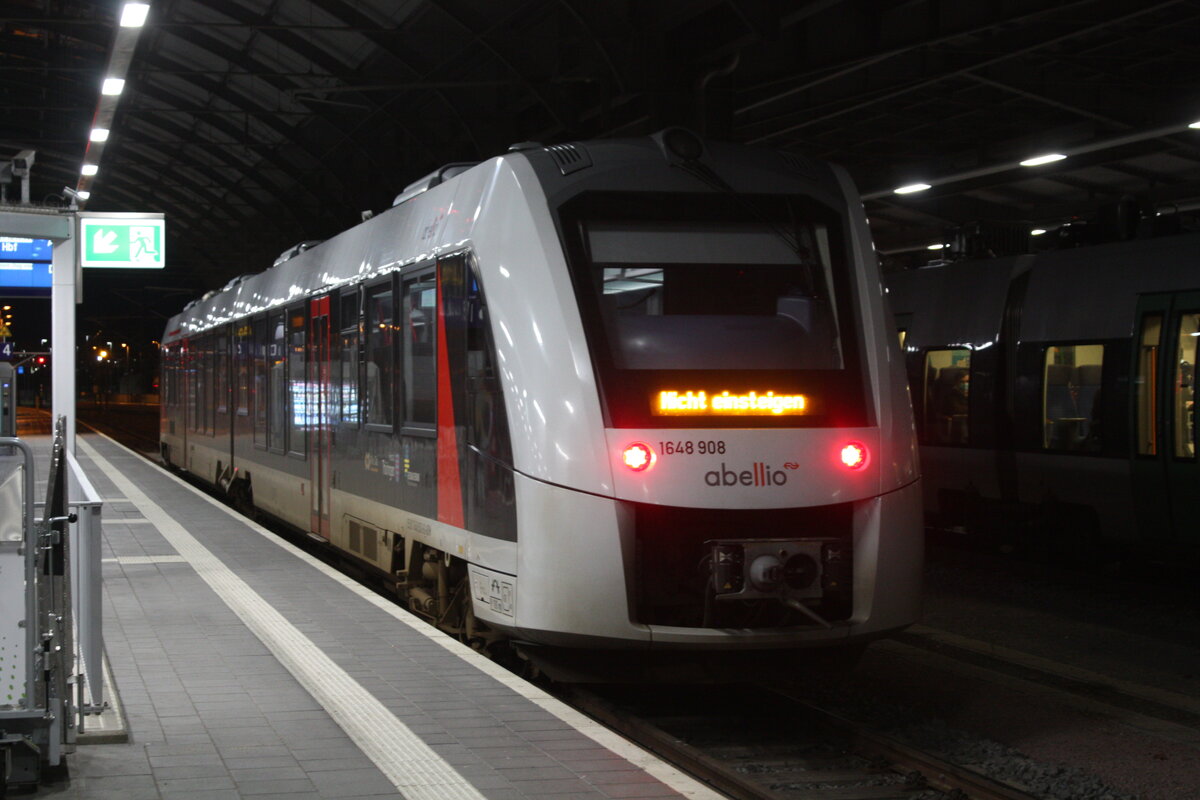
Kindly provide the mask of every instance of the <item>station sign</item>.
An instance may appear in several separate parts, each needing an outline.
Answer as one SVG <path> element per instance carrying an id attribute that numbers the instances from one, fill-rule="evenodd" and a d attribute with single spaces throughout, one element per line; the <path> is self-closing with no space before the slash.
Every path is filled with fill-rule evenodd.
<path id="1" fill-rule="evenodd" d="M 52 250 L 52 241 L 48 239 L 5 236 L 0 236 L 0 261 L 33 262 L 49 262 L 53 261 Z"/>
<path id="2" fill-rule="evenodd" d="M 87 268 L 164 269 L 165 221 L 162 214 L 81 214 L 79 220 L 80 266 Z"/>

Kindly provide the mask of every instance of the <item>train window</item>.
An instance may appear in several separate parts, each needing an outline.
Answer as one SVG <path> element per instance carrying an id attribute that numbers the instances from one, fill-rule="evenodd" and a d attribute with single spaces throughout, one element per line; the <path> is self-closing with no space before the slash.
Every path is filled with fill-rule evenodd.
<path id="1" fill-rule="evenodd" d="M 359 421 L 359 320 L 358 294 L 357 290 L 349 290 L 340 297 L 340 324 L 341 328 L 340 357 L 337 374 L 333 380 L 338 388 L 338 417 L 344 424 L 357 425 Z"/>
<path id="2" fill-rule="evenodd" d="M 228 338 L 224 331 L 214 338 L 215 347 L 214 352 L 214 408 L 216 414 L 227 416 L 229 411 L 228 402 L 229 391 Z M 214 430 L 209 433 L 215 433 L 215 422 Z"/>
<path id="3" fill-rule="evenodd" d="M 1174 396 L 1172 400 L 1174 457 L 1182 459 L 1194 460 L 1196 456 L 1195 413 L 1194 405 L 1195 393 L 1195 370 L 1197 355 L 1197 344 L 1200 339 L 1200 312 L 1188 311 L 1179 315 L 1178 348 L 1174 384 Z"/>
<path id="4" fill-rule="evenodd" d="M 1045 349 L 1042 395 L 1043 419 L 1043 449 L 1054 450 L 1099 452 L 1101 448 L 1101 382 L 1104 347 L 1098 344 L 1052 346 Z"/>
<path id="5" fill-rule="evenodd" d="M 395 345 L 395 311 L 393 291 L 390 283 L 367 291 L 365 325 L 365 386 L 363 394 L 365 420 L 368 424 L 391 427 L 394 423 Z"/>
<path id="6" fill-rule="evenodd" d="M 271 314 L 268 325 L 269 346 L 267 363 L 269 367 L 268 392 L 269 402 L 268 425 L 268 447 L 273 450 L 283 451 L 285 446 L 285 426 L 288 418 L 286 372 L 286 337 L 284 325 L 284 315 L 282 311 Z"/>
<path id="7" fill-rule="evenodd" d="M 405 281 L 403 295 L 403 318 L 404 350 L 402 362 L 404 366 L 404 407 L 406 424 L 427 425 L 436 423 L 436 317 L 437 287 L 434 273 L 430 271 L 414 279 Z"/>
<path id="8" fill-rule="evenodd" d="M 795 241 L 778 234 L 764 223 L 669 223 L 596 220 L 587 225 L 587 238 L 601 297 L 601 315 L 618 369 L 842 369 L 835 308 L 828 293 L 829 237 L 824 225 L 798 226 Z"/>
<path id="9" fill-rule="evenodd" d="M 965 444 L 969 441 L 968 418 L 971 350 L 964 348 L 947 348 L 927 351 L 925 358 L 925 383 L 924 392 L 925 424 L 922 438 L 924 444 Z"/>
<path id="10" fill-rule="evenodd" d="M 1137 442 L 1137 451 L 1139 455 L 1157 455 L 1158 406 L 1157 385 L 1157 375 L 1158 351 L 1160 346 L 1162 329 L 1162 315 L 1156 313 L 1143 316 L 1138 353 L 1138 370 L 1136 386 Z"/>
<path id="11" fill-rule="evenodd" d="M 247 416 L 249 412 L 251 357 L 251 328 L 249 324 L 241 323 L 235 331 L 234 360 L 236 377 L 234 390 L 235 394 L 235 408 L 237 416 Z"/>
<path id="12" fill-rule="evenodd" d="M 200 339 L 188 339 L 184 346 L 184 366 L 187 372 L 187 431 L 198 431 L 203 425 L 200 413 L 205 406 L 199 401 L 204 395 L 204 373 L 200 367 Z"/>
<path id="13" fill-rule="evenodd" d="M 315 413 L 315 405 L 309 403 L 309 385 L 306 380 L 306 330 L 307 320 L 303 306 L 288 310 L 288 337 L 287 346 L 288 376 L 288 426 L 289 430 L 288 451 L 293 454 L 304 455 L 306 451 L 306 431 L 310 424 L 310 406 Z"/>
<path id="14" fill-rule="evenodd" d="M 268 331 L 267 318 L 261 317 L 252 322 L 253 350 L 253 383 L 254 427 L 253 440 L 256 445 L 267 446 L 268 391 L 268 380 L 267 357 L 269 345 L 267 335 Z"/>

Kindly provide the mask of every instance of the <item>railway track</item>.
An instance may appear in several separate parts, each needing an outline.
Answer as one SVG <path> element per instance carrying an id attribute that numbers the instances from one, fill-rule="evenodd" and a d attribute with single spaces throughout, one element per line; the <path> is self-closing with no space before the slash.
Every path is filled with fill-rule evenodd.
<path id="1" fill-rule="evenodd" d="M 897 741 L 854 722 L 777 691 L 754 686 L 619 688 L 589 689 L 569 685 L 558 689 L 563 700 L 731 797 L 743 800 L 1033 800 L 1035 796 Z"/>

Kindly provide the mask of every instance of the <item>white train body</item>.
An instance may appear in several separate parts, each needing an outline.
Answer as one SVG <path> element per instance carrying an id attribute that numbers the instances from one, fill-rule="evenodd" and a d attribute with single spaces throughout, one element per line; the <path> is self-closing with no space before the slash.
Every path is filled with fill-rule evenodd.
<path id="1" fill-rule="evenodd" d="M 163 459 L 386 572 L 413 607 L 468 639 L 499 634 L 529 644 L 593 648 L 777 648 L 862 641 L 911 624 L 918 616 L 922 551 L 919 475 L 905 376 L 861 205 L 847 177 L 833 167 L 749 148 L 701 143 L 678 131 L 650 138 L 512 151 L 457 174 L 324 243 L 192 304 L 169 322 L 164 339 Z"/>

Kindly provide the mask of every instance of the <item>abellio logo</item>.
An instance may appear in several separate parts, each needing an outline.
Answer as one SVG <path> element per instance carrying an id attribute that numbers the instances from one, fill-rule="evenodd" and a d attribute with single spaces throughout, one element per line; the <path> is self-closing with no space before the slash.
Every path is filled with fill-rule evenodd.
<path id="1" fill-rule="evenodd" d="M 704 480 L 707 486 L 714 487 L 751 486 L 765 487 L 785 485 L 788 481 L 787 473 L 762 462 L 754 462 L 751 469 L 737 471 L 728 468 L 723 461 L 720 468 L 706 472 Z M 796 469 L 800 466 L 793 462 L 789 462 L 784 465 L 786 469 Z"/>

